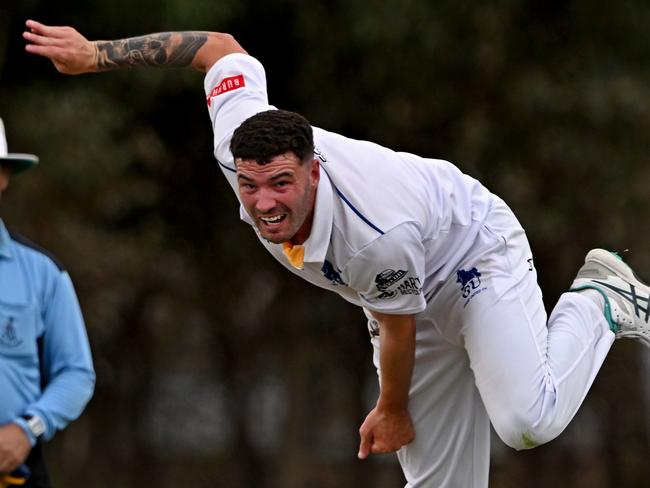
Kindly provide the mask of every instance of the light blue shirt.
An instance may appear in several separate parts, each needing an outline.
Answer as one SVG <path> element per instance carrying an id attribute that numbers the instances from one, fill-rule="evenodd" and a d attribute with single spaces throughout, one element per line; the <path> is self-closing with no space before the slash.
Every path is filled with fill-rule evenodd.
<path id="1" fill-rule="evenodd" d="M 20 416 L 38 415 L 45 423 L 44 441 L 51 439 L 57 431 L 79 416 L 90 399 L 94 390 L 95 378 L 90 348 L 82 315 L 72 282 L 67 272 L 44 252 L 18 238 L 12 238 L 0 219 L 0 425 L 15 422 L 25 429 L 34 445 L 35 439 Z"/>

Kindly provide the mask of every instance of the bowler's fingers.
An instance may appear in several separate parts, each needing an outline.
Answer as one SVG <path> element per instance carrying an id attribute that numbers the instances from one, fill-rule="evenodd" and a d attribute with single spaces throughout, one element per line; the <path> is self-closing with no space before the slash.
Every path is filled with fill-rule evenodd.
<path id="1" fill-rule="evenodd" d="M 29 53 L 50 59 L 58 71 L 65 74 L 78 74 L 95 71 L 93 63 L 97 54 L 94 44 L 90 42 L 76 30 L 70 27 L 58 27 L 46 26 L 30 19 L 25 25 L 32 30 L 23 32 L 23 36 L 27 43 L 24 49 Z"/>
<path id="2" fill-rule="evenodd" d="M 26 51 L 32 54 L 45 57 L 50 59 L 53 61 L 58 61 L 60 57 L 60 50 L 58 47 L 48 46 L 41 46 L 34 44 L 29 44 L 25 46 Z"/>
<path id="3" fill-rule="evenodd" d="M 26 50 L 31 53 L 50 57 L 56 53 L 51 50 L 45 51 L 39 47 L 50 47 L 61 48 L 68 47 L 87 41 L 76 30 L 70 27 L 56 27 L 46 26 L 33 20 L 28 20 L 25 25 L 31 30 L 23 32 L 23 38 L 27 41 Z"/>
<path id="4" fill-rule="evenodd" d="M 360 431 L 360 444 L 358 454 L 358 458 L 362 460 L 367 458 L 371 452 L 371 449 L 373 444 L 373 440 L 372 431 L 367 432 L 362 428 Z"/>
<path id="5" fill-rule="evenodd" d="M 45 46 L 52 46 L 61 47 L 66 44 L 66 39 L 60 38 L 55 38 L 43 36 L 27 31 L 23 33 L 23 38 L 31 44 L 26 45 Z"/>
<path id="6" fill-rule="evenodd" d="M 26 20 L 26 27 L 33 33 L 43 36 L 53 38 L 64 37 L 71 32 L 75 30 L 69 27 L 53 26 L 47 26 L 39 22 L 32 20 Z"/>

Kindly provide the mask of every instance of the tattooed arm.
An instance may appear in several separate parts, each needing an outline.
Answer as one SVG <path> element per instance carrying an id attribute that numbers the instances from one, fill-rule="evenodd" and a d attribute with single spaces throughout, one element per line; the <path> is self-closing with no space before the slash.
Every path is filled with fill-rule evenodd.
<path id="1" fill-rule="evenodd" d="M 141 66 L 171 68 L 183 68 L 190 67 L 206 73 L 214 63 L 227 54 L 239 52 L 246 53 L 232 36 L 220 33 L 195 31 L 156 33 L 143 36 L 111 41 L 89 41 L 73 28 L 47 26 L 29 19 L 26 23 L 28 30 L 22 36 L 29 42 L 26 46 L 27 52 L 45 57 L 51 60 L 59 72 L 67 74 L 78 74 Z"/>

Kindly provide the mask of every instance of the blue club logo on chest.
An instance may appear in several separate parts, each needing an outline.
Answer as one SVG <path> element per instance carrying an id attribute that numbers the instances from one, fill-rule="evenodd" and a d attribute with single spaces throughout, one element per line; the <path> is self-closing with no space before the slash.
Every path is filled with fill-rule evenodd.
<path id="1" fill-rule="evenodd" d="M 347 285 L 342 279 L 339 272 L 340 270 L 337 271 L 331 263 L 327 260 L 325 260 L 321 269 L 325 278 L 325 279 L 329 280 L 332 285 L 336 286 L 340 285 L 347 286 Z"/>
<path id="2" fill-rule="evenodd" d="M 14 348 L 19 346 L 24 342 L 18 338 L 14 324 L 14 317 L 2 317 L 0 320 L 0 345 L 5 347 Z"/>

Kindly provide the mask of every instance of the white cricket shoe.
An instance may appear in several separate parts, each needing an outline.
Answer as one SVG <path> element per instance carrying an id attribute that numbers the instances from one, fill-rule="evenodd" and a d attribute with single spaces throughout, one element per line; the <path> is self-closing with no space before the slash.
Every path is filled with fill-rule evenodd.
<path id="1" fill-rule="evenodd" d="M 586 256 L 585 263 L 579 271 L 569 291 L 579 291 L 587 289 L 593 289 L 597 291 L 603 296 L 605 304 L 604 313 L 612 331 L 615 332 L 617 338 L 626 337 L 636 339 L 642 342 L 645 346 L 650 347 L 650 287 L 639 279 L 628 265 L 617 254 L 601 249 L 593 249 Z"/>

